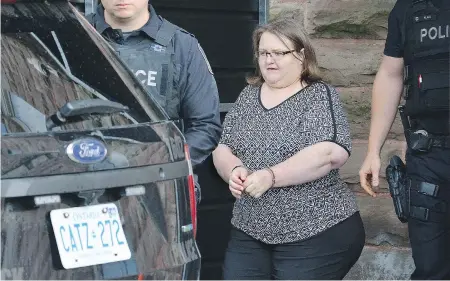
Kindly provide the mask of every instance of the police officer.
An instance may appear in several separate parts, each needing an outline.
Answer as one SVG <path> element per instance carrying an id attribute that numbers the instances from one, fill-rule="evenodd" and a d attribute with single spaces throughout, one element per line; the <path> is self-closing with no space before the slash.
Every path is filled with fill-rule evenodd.
<path id="1" fill-rule="evenodd" d="M 221 129 L 218 91 L 212 70 L 204 52 L 195 37 L 186 31 L 157 15 L 155 9 L 150 5 L 148 0 L 102 0 L 95 13 L 85 16 L 96 29 L 110 44 L 145 87 L 149 94 L 153 96 L 165 110 L 171 119 L 176 120 L 182 119 L 185 137 L 190 149 L 190 154 L 194 168 L 204 161 L 216 147 L 220 136 Z"/>
<path id="2" fill-rule="evenodd" d="M 361 185 L 370 195 L 376 196 L 372 188 L 379 185 L 380 152 L 394 119 L 404 91 L 404 103 L 399 107 L 405 129 L 405 136 L 408 146 L 406 156 L 406 181 L 408 204 L 406 208 L 410 242 L 416 269 L 411 275 L 411 279 L 450 279 L 450 187 L 449 88 L 449 50 L 450 0 L 398 0 L 389 16 L 388 25 L 388 33 L 385 45 L 384 56 L 374 82 L 372 100 L 372 118 L 367 156 L 360 170 Z"/>

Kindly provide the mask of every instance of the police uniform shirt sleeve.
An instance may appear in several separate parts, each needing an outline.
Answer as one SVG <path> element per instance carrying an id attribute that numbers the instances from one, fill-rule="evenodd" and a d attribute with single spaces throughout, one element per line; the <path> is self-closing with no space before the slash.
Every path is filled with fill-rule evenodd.
<path id="1" fill-rule="evenodd" d="M 402 27 L 405 19 L 404 18 L 406 9 L 410 0 L 398 0 L 389 14 L 388 21 L 388 27 L 387 34 L 384 51 L 384 55 L 399 58 L 403 57 L 402 34 Z"/>
<path id="2" fill-rule="evenodd" d="M 185 128 L 185 137 L 190 149 L 190 155 L 194 166 L 203 162 L 212 152 L 216 147 L 220 137 L 221 129 L 219 107 L 219 98 L 217 85 L 206 57 L 197 40 L 187 34 L 179 44 L 185 44 L 190 41 L 190 47 L 185 61 L 181 62 L 184 69 L 181 78 L 180 88 L 182 97 L 181 104 L 181 110 Z"/>
<path id="3" fill-rule="evenodd" d="M 308 97 L 309 109 L 306 113 L 301 129 L 306 146 L 310 146 L 318 143 L 327 141 L 335 143 L 344 148 L 350 156 L 352 147 L 350 131 L 346 113 L 340 98 L 339 94 L 334 87 L 328 85 L 328 91 L 324 84 L 319 84 L 320 86 L 309 92 L 310 96 Z"/>

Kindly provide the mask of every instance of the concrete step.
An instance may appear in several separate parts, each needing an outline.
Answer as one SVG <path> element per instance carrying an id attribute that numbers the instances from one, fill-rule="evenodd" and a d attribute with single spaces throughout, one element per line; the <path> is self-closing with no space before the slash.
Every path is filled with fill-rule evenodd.
<path id="1" fill-rule="evenodd" d="M 366 244 L 358 261 L 347 275 L 345 280 L 374 280 L 378 279 L 385 280 L 400 280 L 409 279 L 411 274 L 414 270 L 414 266 L 409 245 L 408 231 L 407 224 L 401 223 L 396 216 L 391 197 L 388 192 L 382 192 L 378 193 L 376 198 L 371 197 L 361 192 L 356 192 L 360 213 L 364 223 L 366 238 Z"/>
<path id="2" fill-rule="evenodd" d="M 357 199 L 360 210 L 361 216 L 363 220 L 366 234 L 366 245 L 376 246 L 409 247 L 409 241 L 407 224 L 401 223 L 396 216 L 392 200 L 389 194 L 383 193 L 379 193 L 377 197 L 374 198 L 363 194 L 357 194 Z"/>
<path id="3" fill-rule="evenodd" d="M 396 247 L 374 246 L 366 245 L 362 253 L 360 258 L 344 279 L 347 280 L 406 280 L 410 278 L 410 276 L 414 269 L 414 264 L 411 256 L 411 252 L 410 248 L 400 247 Z"/>

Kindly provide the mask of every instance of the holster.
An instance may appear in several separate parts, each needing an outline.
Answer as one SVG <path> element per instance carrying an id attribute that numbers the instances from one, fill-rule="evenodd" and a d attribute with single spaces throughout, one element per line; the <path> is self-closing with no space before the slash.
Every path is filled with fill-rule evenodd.
<path id="1" fill-rule="evenodd" d="M 439 185 L 410 178 L 406 175 L 406 167 L 402 160 L 397 156 L 393 156 L 390 160 L 389 164 L 386 169 L 386 176 L 389 186 L 389 190 L 394 204 L 394 208 L 397 216 L 402 223 L 408 222 L 408 219 L 417 219 L 423 221 L 431 221 L 438 222 L 448 219 L 448 204 L 440 198 L 448 198 L 450 190 L 440 187 Z M 433 147 L 450 148 L 450 136 L 433 136 L 428 134 L 424 129 L 414 130 L 411 126 L 409 118 L 405 115 L 404 106 L 402 105 L 398 107 L 400 115 L 405 132 L 406 141 L 409 149 L 415 153 L 426 153 Z"/>
<path id="2" fill-rule="evenodd" d="M 405 130 L 405 134 L 407 141 L 408 146 L 412 151 L 425 153 L 430 151 L 432 147 L 450 148 L 450 136 L 431 136 L 424 130 L 418 130 L 414 132 L 410 130 Z"/>
<path id="3" fill-rule="evenodd" d="M 389 164 L 386 169 L 386 177 L 389 185 L 389 189 L 393 202 L 396 214 L 398 218 L 402 223 L 407 223 L 409 215 L 410 197 L 410 189 L 407 181 L 406 172 L 406 167 L 402 160 L 398 156 L 394 155 L 390 160 Z"/>
<path id="4" fill-rule="evenodd" d="M 432 147 L 450 148 L 450 136 L 446 135 L 439 136 L 435 135 L 430 135 L 426 130 L 411 127 L 410 120 L 405 113 L 405 107 L 406 106 L 402 105 L 398 107 L 403 127 L 404 127 L 405 136 L 408 147 L 414 152 L 425 153 L 430 151 Z"/>

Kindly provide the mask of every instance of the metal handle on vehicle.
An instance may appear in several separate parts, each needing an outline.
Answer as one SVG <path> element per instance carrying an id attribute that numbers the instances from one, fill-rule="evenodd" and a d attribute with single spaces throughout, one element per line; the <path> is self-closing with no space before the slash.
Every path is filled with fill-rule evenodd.
<path id="1" fill-rule="evenodd" d="M 129 110 L 129 108 L 119 103 L 107 100 L 97 99 L 87 99 L 85 100 L 81 100 L 71 101 L 67 103 L 57 111 L 57 112 L 46 119 L 46 124 L 47 130 L 51 130 L 56 127 L 60 126 L 67 123 L 71 123 L 81 121 L 83 116 L 92 115 L 112 114 L 114 113 L 125 112 Z"/>

